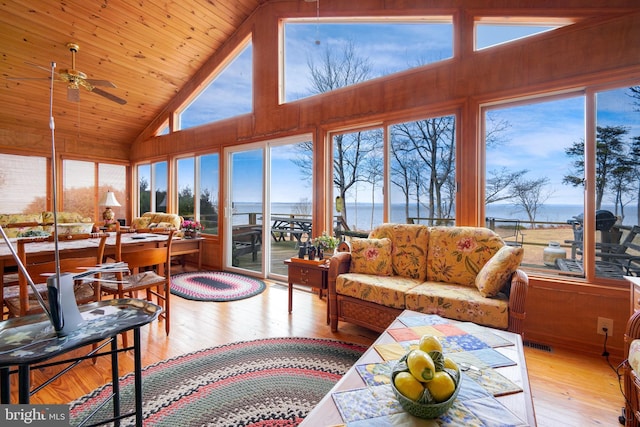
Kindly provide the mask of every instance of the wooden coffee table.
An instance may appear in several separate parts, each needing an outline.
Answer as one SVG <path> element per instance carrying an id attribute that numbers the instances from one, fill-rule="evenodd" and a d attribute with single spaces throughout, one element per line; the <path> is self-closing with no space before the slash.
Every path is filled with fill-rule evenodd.
<path id="1" fill-rule="evenodd" d="M 481 332 L 489 332 L 499 338 L 507 341 L 512 345 L 505 345 L 493 348 L 499 353 L 514 362 L 511 366 L 492 368 L 498 373 L 509 380 L 523 391 L 521 391 L 495 397 L 496 400 L 522 421 L 521 425 L 536 426 L 536 422 L 521 338 L 520 335 L 500 330 L 473 325 Z M 405 310 L 381 335 L 356 363 L 310 413 L 303 421 L 302 426 L 334 426 L 346 425 L 335 403 L 333 393 L 365 388 L 367 386 L 355 368 L 366 363 L 378 363 L 384 361 L 375 347 L 384 344 L 392 344 L 397 342 L 389 332 L 390 330 L 408 327 L 398 319 L 411 316 L 425 316 L 421 313 Z M 425 421 L 408 415 L 410 422 L 415 420 L 417 426 Z M 445 319 L 454 325 L 461 322 Z M 481 337 L 481 333 L 476 335 Z"/>

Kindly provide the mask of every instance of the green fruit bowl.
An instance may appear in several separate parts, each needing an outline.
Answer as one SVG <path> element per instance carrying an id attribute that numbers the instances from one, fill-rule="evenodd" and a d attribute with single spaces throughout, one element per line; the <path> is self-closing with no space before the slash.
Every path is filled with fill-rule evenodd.
<path id="1" fill-rule="evenodd" d="M 394 381 L 394 377 L 399 371 L 394 371 L 391 378 L 391 387 L 402 408 L 412 415 L 425 419 L 430 419 L 437 418 L 445 413 L 453 406 L 461 387 L 462 379 L 459 369 L 457 372 L 458 379 L 454 392 L 448 400 L 438 403 L 422 403 L 411 400 L 402 394 L 396 387 Z"/>

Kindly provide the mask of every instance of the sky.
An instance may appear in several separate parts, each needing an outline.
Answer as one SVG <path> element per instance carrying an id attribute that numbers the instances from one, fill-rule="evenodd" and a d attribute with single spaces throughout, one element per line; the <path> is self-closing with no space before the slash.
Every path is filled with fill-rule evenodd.
<path id="1" fill-rule="evenodd" d="M 356 24 L 309 22 L 285 24 L 285 96 L 287 103 L 311 95 L 308 62 L 312 61 L 317 64 L 328 50 L 338 56 L 346 43 L 353 43 L 358 54 L 364 51 L 371 65 L 371 77 L 377 77 L 424 64 L 450 58 L 453 53 L 453 28 L 451 24 L 422 22 L 373 24 L 364 22 Z M 487 171 L 493 168 L 528 169 L 528 177 L 548 176 L 549 204 L 582 204 L 582 189 L 562 185 L 562 178 L 572 163 L 563 150 L 584 137 L 584 99 L 581 94 L 563 99 L 529 104 L 521 107 L 501 106 L 489 113 L 509 123 L 509 128 L 501 134 L 502 145 L 487 149 Z M 252 48 L 250 44 L 239 57 L 227 66 L 215 83 L 196 100 L 189 109 L 190 120 L 183 118 L 183 124 L 188 126 L 251 111 Z M 272 153 L 272 170 L 279 172 L 273 175 L 271 200 L 295 202 L 311 196 L 309 186 L 301 184 L 300 170 L 289 161 L 294 152 L 282 149 Z M 600 94 L 598 100 L 598 125 L 624 125 L 630 127 L 630 135 L 640 135 L 640 113 L 632 111 L 630 99 L 623 89 Z M 261 200 L 263 189 L 256 183 L 261 181 L 261 157 L 254 152 L 237 158 L 242 171 L 237 178 L 234 199 Z M 477 48 L 482 48 L 549 30 L 549 27 L 502 25 L 480 25 L 476 34 Z"/>

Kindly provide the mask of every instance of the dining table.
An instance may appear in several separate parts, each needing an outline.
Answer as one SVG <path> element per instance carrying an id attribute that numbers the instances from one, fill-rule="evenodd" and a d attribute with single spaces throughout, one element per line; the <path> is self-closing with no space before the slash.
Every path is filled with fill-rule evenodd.
<path id="1" fill-rule="evenodd" d="M 143 250 L 160 245 L 167 241 L 168 235 L 149 233 L 126 233 L 122 235 L 122 245 L 127 247 L 127 250 Z M 88 252 L 98 246 L 100 238 L 94 238 L 75 240 L 67 240 L 61 234 L 58 244 L 58 250 L 60 258 L 83 256 L 82 254 Z M 50 261 L 55 252 L 55 242 L 43 241 L 26 245 L 26 250 L 29 257 L 34 262 L 43 261 Z M 12 268 L 17 265 L 9 248 L 6 241 L 0 238 L 0 279 L 3 279 L 0 283 L 4 283 L 5 274 L 13 272 Z M 107 239 L 105 249 L 105 257 L 115 256 L 116 242 L 116 233 L 111 233 Z M 17 238 L 10 238 L 9 242 L 15 250 L 17 243 Z M 172 246 L 175 248 L 180 239 L 173 239 Z M 178 243 L 176 254 L 181 254 L 179 243 Z M 190 243 L 190 239 L 184 239 L 186 243 Z"/>

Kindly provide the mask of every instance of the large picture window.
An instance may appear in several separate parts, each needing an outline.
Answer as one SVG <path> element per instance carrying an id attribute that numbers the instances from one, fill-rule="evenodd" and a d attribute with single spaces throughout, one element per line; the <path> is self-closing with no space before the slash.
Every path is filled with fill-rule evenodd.
<path id="1" fill-rule="evenodd" d="M 219 155 L 215 153 L 206 155 L 177 159 L 178 187 L 178 213 L 185 218 L 196 219 L 205 227 L 204 233 L 218 234 L 218 205 L 219 183 Z"/>
<path id="2" fill-rule="evenodd" d="M 571 224 L 574 218 L 584 212 L 584 190 L 566 183 L 565 178 L 572 168 L 571 159 L 566 153 L 576 142 L 584 141 L 585 117 L 584 97 L 579 95 L 558 99 L 530 101 L 524 104 L 502 105 L 486 112 L 485 128 L 486 154 L 485 199 L 486 226 L 493 229 L 512 245 L 525 245 L 523 265 L 547 270 L 556 273 L 562 271 L 552 257 L 545 260 L 545 250 L 549 253 L 549 244 L 558 251 L 566 251 L 566 257 L 571 258 L 572 243 L 575 238 Z"/>
<path id="3" fill-rule="evenodd" d="M 63 161 L 63 188 L 62 203 L 57 206 L 59 211 L 75 212 L 87 217 L 95 218 L 97 222 L 102 222 L 102 212 L 105 206 L 97 206 L 97 201 L 108 191 L 113 191 L 120 206 L 110 206 L 114 212 L 116 218 L 125 218 L 126 212 L 126 166 L 67 159 Z"/>
<path id="4" fill-rule="evenodd" d="M 133 216 L 140 216 L 146 212 L 167 212 L 168 182 L 167 161 L 161 161 L 148 164 L 139 164 L 137 167 L 138 212 Z"/>
<path id="5" fill-rule="evenodd" d="M 423 223 L 429 225 L 455 225 L 455 199 L 456 195 L 455 176 L 455 116 L 444 116 L 396 124 L 390 127 L 390 150 L 391 222 Z"/>
<path id="6" fill-rule="evenodd" d="M 596 277 L 619 277 L 624 274 L 640 275 L 640 253 L 638 249 L 640 242 L 640 212 L 638 204 L 640 197 L 640 101 L 640 86 L 633 86 L 600 91 L 595 94 L 596 116 L 595 157 L 595 190 L 594 199 L 596 212 L 594 241 L 595 269 Z M 584 145 L 583 140 L 575 143 L 574 168 L 581 172 L 581 159 L 577 154 Z"/>
<path id="7" fill-rule="evenodd" d="M 209 85 L 201 91 L 198 95 L 182 112 L 179 117 L 180 129 L 187 129 L 192 127 L 251 112 L 253 108 L 252 72 L 253 68 L 252 51 L 252 45 L 249 41 L 224 67 L 215 77 Z"/>
<path id="8" fill-rule="evenodd" d="M 326 92 L 397 72 L 447 59 L 453 57 L 453 26 L 451 16 L 396 20 L 388 19 L 383 21 L 368 20 L 337 21 L 328 19 L 300 20 L 286 20 L 284 26 L 284 92 L 281 96 L 284 102 L 290 102 L 320 93 Z"/>
<path id="9" fill-rule="evenodd" d="M 6 154 L 0 154 L 0 192 L 2 196 L 2 213 L 38 213 L 46 210 L 47 190 L 47 158 Z"/>

